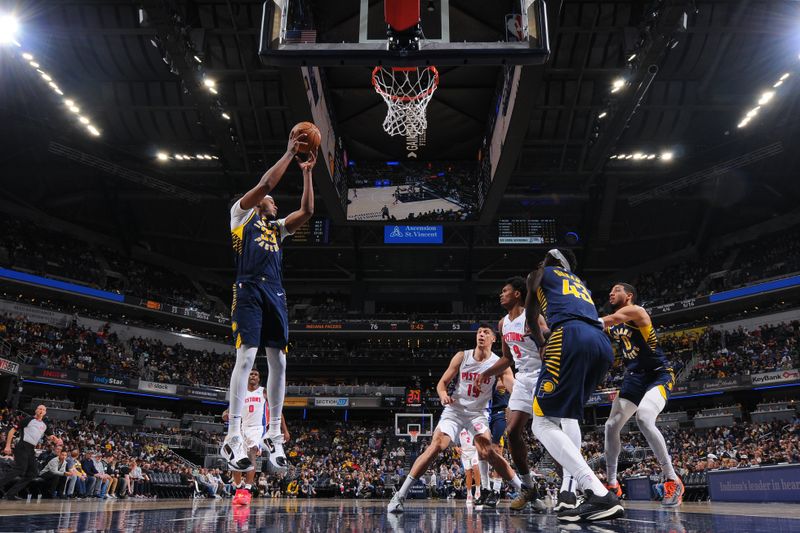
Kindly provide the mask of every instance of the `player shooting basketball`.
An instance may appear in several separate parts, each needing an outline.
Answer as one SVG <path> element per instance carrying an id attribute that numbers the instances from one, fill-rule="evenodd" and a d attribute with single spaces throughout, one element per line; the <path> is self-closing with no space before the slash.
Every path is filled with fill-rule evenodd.
<path id="1" fill-rule="evenodd" d="M 282 241 L 310 219 L 314 211 L 314 198 L 312 178 L 319 142 L 319 132 L 312 124 L 304 129 L 293 128 L 285 154 L 263 175 L 258 184 L 234 203 L 231 209 L 230 227 L 237 270 L 236 280 L 233 289 L 232 314 L 232 327 L 236 351 L 236 361 L 230 380 L 229 429 L 220 452 L 233 469 L 246 470 L 252 463 L 248 456 L 242 429 L 242 412 L 248 385 L 248 375 L 253 366 L 258 348 L 265 347 L 269 367 L 267 394 L 269 409 L 269 425 L 265 441 L 271 470 L 284 472 L 286 465 L 281 426 L 285 389 L 286 349 L 288 342 L 288 322 L 286 296 L 282 283 Z M 269 194 L 277 185 L 293 160 L 297 160 L 302 171 L 304 185 L 300 208 L 282 219 L 278 219 L 278 206 Z M 302 161 L 296 154 L 305 152 L 309 154 L 307 161 Z"/>

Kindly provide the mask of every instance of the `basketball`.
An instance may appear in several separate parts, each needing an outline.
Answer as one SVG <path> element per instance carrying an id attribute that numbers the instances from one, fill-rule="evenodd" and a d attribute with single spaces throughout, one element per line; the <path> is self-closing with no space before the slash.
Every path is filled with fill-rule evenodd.
<path id="1" fill-rule="evenodd" d="M 321 139 L 321 134 L 319 128 L 311 122 L 306 121 L 296 124 L 291 131 L 290 136 L 306 134 L 305 142 L 308 143 L 300 146 L 299 153 L 304 153 L 315 152 L 319 147 Z"/>

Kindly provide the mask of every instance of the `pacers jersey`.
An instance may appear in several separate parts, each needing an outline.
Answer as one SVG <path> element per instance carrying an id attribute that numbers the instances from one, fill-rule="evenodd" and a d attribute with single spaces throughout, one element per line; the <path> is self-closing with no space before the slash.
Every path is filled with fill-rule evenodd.
<path id="1" fill-rule="evenodd" d="M 492 395 L 489 407 L 490 411 L 494 412 L 501 411 L 507 408 L 510 396 L 510 392 L 506 389 L 507 388 L 496 379 L 492 389 Z"/>
<path id="2" fill-rule="evenodd" d="M 460 445 L 462 451 L 467 452 L 474 451 L 475 447 L 469 432 L 465 429 L 462 429 L 459 435 Z"/>
<path id="3" fill-rule="evenodd" d="M 282 285 L 282 241 L 290 234 L 286 228 L 285 219 L 271 220 L 260 217 L 255 208 L 247 211 L 240 208 L 239 199 L 231 209 L 231 234 L 236 266 L 236 281 L 262 279 L 275 285 Z"/>
<path id="4" fill-rule="evenodd" d="M 253 391 L 248 390 L 244 400 L 244 407 L 242 415 L 242 427 L 260 427 L 264 428 L 267 426 L 268 416 L 267 402 L 263 387 L 259 387 Z"/>
<path id="5" fill-rule="evenodd" d="M 531 373 L 538 372 L 541 367 L 541 360 L 539 354 L 539 350 L 531 337 L 526 335 L 526 314 L 524 310 L 515 320 L 510 320 L 509 315 L 504 316 L 502 327 L 502 334 L 503 340 L 508 346 L 512 354 L 517 372 Z"/>
<path id="6" fill-rule="evenodd" d="M 634 371 L 647 371 L 662 368 L 670 368 L 670 362 L 659 345 L 654 327 L 650 325 L 638 327 L 630 323 L 623 323 L 609 327 L 608 332 L 610 336 L 619 346 L 627 370 Z"/>
<path id="7" fill-rule="evenodd" d="M 566 321 L 578 319 L 595 326 L 601 328 L 596 308 L 589 291 L 582 280 L 578 277 L 560 267 L 546 266 L 544 271 L 540 286 L 536 291 L 536 295 L 547 324 L 554 331 L 558 325 Z"/>
<path id="8" fill-rule="evenodd" d="M 475 350 L 465 350 L 463 359 L 459 371 L 459 383 L 452 397 L 455 403 L 448 405 L 458 411 L 478 415 L 485 412 L 492 395 L 493 385 L 496 380 L 495 377 L 486 378 L 483 382 L 479 382 L 479 375 L 495 364 L 500 358 L 493 353 L 483 361 L 476 361 L 473 356 Z"/>

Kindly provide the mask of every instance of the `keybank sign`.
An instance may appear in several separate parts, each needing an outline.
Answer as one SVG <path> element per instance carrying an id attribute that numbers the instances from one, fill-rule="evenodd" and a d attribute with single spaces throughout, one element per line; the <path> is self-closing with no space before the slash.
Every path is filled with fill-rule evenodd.
<path id="1" fill-rule="evenodd" d="M 438 225 L 430 226 L 406 226 L 385 226 L 384 231 L 384 244 L 443 244 L 443 226 Z"/>

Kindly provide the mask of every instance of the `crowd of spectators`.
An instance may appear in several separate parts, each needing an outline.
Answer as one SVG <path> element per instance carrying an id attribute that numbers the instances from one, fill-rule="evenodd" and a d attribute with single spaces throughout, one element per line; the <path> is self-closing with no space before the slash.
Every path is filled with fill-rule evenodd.
<path id="1" fill-rule="evenodd" d="M 698 353 L 697 363 L 689 370 L 688 380 L 722 378 L 739 375 L 744 375 L 796 368 L 800 359 L 798 344 L 800 337 L 800 322 L 761 326 L 749 331 L 741 327 L 731 332 L 721 332 L 709 328 L 708 337 L 716 338 L 719 342 L 714 347 L 706 345 Z"/>
<path id="2" fill-rule="evenodd" d="M 714 469 L 725 469 L 772 465 L 783 463 L 800 463 L 800 418 L 795 418 L 791 423 L 779 422 L 759 423 L 741 422 L 736 425 L 697 430 L 661 428 L 678 476 L 684 477 L 691 473 Z M 582 450 L 587 459 L 593 464 L 601 478 L 605 476 L 603 448 L 604 444 L 604 432 L 599 430 L 583 435 Z M 630 462 L 620 473 L 620 477 L 661 473 L 657 461 L 649 450 L 642 461 Z M 640 432 L 631 432 L 622 435 L 623 450 L 648 447 Z"/>
<path id="3" fill-rule="evenodd" d="M 218 309 L 219 302 L 208 299 L 192 283 L 187 276 L 130 258 L 105 246 L 93 245 L 66 234 L 9 217 L 0 216 L 4 231 L 0 239 L 0 266 L 26 271 L 43 276 L 77 281 L 101 289 L 210 313 Z"/>

